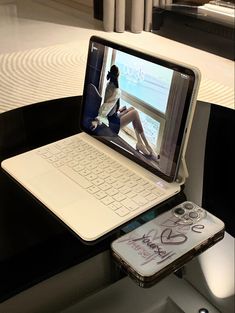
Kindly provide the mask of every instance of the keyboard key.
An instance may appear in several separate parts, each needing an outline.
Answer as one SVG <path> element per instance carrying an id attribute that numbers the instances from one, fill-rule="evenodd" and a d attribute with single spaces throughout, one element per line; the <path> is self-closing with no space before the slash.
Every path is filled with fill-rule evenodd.
<path id="1" fill-rule="evenodd" d="M 139 205 L 137 204 L 133 201 L 129 199 L 124 199 L 122 202 L 123 205 L 131 211 L 133 211 L 139 208 Z"/>
<path id="2" fill-rule="evenodd" d="M 41 153 L 41 157 L 46 159 L 52 157 L 53 156 L 52 153 L 48 152 L 50 151 L 45 151 L 42 155 Z"/>
<path id="3" fill-rule="evenodd" d="M 124 206 L 120 203 L 122 202 L 116 202 L 116 201 L 111 204 L 113 205 L 117 208 L 115 209 L 118 209 L 122 207 Z"/>
<path id="4" fill-rule="evenodd" d="M 64 158 L 65 156 L 66 158 L 66 154 L 62 152 L 61 152 L 57 154 L 57 157 L 60 159 Z"/>
<path id="5" fill-rule="evenodd" d="M 118 180 L 123 183 L 124 183 L 128 182 L 130 178 L 128 178 L 130 177 L 122 174 L 124 176 L 119 177 Z"/>
<path id="6" fill-rule="evenodd" d="M 52 163 L 58 161 L 58 157 L 57 159 L 56 155 L 52 155 L 49 159 L 48 157 L 48 161 Z"/>
<path id="7" fill-rule="evenodd" d="M 92 172 L 93 172 L 93 173 L 98 175 L 98 174 L 102 173 L 102 169 L 98 167 L 96 168 L 94 168 Z"/>
<path id="8" fill-rule="evenodd" d="M 153 189 L 154 187 L 154 185 L 148 182 L 144 184 L 144 187 L 147 189 Z"/>
<path id="9" fill-rule="evenodd" d="M 102 199 L 101 201 L 106 205 L 108 205 L 112 203 L 113 201 L 114 203 L 114 199 L 110 196 L 107 196 L 103 198 Z"/>
<path id="10" fill-rule="evenodd" d="M 115 211 L 115 213 L 122 217 L 128 215 L 130 212 L 127 208 L 123 207 L 120 208 Z"/>
<path id="11" fill-rule="evenodd" d="M 63 160 L 59 160 L 55 162 L 54 161 L 53 165 L 58 168 L 64 165 L 64 161 Z"/>
<path id="12" fill-rule="evenodd" d="M 68 164 L 68 166 L 73 167 L 75 167 L 78 163 L 78 161 L 74 160 L 70 161 Z"/>
<path id="13" fill-rule="evenodd" d="M 145 197 L 151 193 L 151 190 L 145 189 L 147 190 L 143 190 L 142 192 L 139 193 L 144 197 Z"/>
<path id="14" fill-rule="evenodd" d="M 105 181 L 110 184 L 112 184 L 116 182 L 116 179 L 114 177 L 110 177 L 110 176 L 106 178 Z"/>
<path id="15" fill-rule="evenodd" d="M 55 147 L 57 146 L 51 145 L 52 146 L 48 147 L 48 151 L 54 155 L 55 154 L 61 153 L 60 152 L 60 150 Z"/>
<path id="16" fill-rule="evenodd" d="M 108 166 L 104 169 L 111 174 L 112 173 L 116 171 L 116 169 L 112 166 L 112 162 L 111 161 L 111 165 Z"/>
<path id="17" fill-rule="evenodd" d="M 160 196 L 164 194 L 164 192 L 159 189 L 153 188 L 155 189 L 153 189 L 150 191 L 158 196 Z"/>
<path id="18" fill-rule="evenodd" d="M 74 170 L 78 172 L 82 171 L 84 168 L 83 166 L 79 165 L 78 165 L 74 167 Z"/>
<path id="19" fill-rule="evenodd" d="M 65 165 L 59 168 L 65 175 L 74 181 L 79 185 L 84 188 L 88 188 L 92 186 L 92 183 L 77 172 L 72 169 L 69 167 Z"/>
<path id="20" fill-rule="evenodd" d="M 94 159 L 93 155 L 89 155 L 88 154 L 87 159 L 91 161 L 92 160 Z"/>
<path id="21" fill-rule="evenodd" d="M 131 176 L 131 180 L 138 181 L 138 185 L 142 180 L 141 177 L 137 176 L 139 175 L 133 174 Z"/>
<path id="22" fill-rule="evenodd" d="M 104 171 L 105 172 L 100 173 L 99 176 L 100 178 L 105 179 L 109 177 L 109 173 L 108 173 Z"/>
<path id="23" fill-rule="evenodd" d="M 126 196 L 129 198 L 133 198 L 137 197 L 138 194 L 132 191 L 128 191 L 130 192 L 126 193 Z"/>
<path id="24" fill-rule="evenodd" d="M 132 198 L 132 200 L 138 204 L 139 205 L 143 205 L 147 203 L 148 202 L 145 198 L 140 195 L 136 195 L 138 196 Z"/>
<path id="25" fill-rule="evenodd" d="M 123 188 L 123 183 L 119 181 L 116 181 L 112 183 L 112 186 L 117 189 L 121 188 L 122 186 Z"/>
<path id="26" fill-rule="evenodd" d="M 152 201 L 158 198 L 158 195 L 152 193 L 146 196 L 146 198 L 147 200 Z"/>
<path id="27" fill-rule="evenodd" d="M 112 187 L 106 191 L 108 195 L 109 194 L 111 196 L 113 196 L 119 192 L 118 189 L 116 189 Z"/>
<path id="28" fill-rule="evenodd" d="M 103 184 L 99 185 L 99 188 L 102 190 L 106 191 L 112 187 L 107 183 L 105 181 Z"/>
<path id="29" fill-rule="evenodd" d="M 128 187 L 124 186 L 123 185 L 120 189 L 119 187 L 119 191 L 124 194 L 126 195 L 127 194 L 132 191 L 132 189 Z"/>
<path id="30" fill-rule="evenodd" d="M 60 150 L 61 150 L 67 146 L 65 141 L 58 141 L 60 142 L 56 143 L 55 147 Z"/>
<path id="31" fill-rule="evenodd" d="M 129 180 L 126 185 L 127 187 L 131 188 L 137 185 L 137 182 L 133 180 Z"/>
<path id="32" fill-rule="evenodd" d="M 96 175 L 92 173 L 89 174 L 85 177 L 91 181 L 95 180 L 96 178 L 97 180 L 97 175 Z"/>
<path id="33" fill-rule="evenodd" d="M 110 175 L 114 178 L 118 178 L 123 175 L 122 174 L 120 171 L 119 171 L 117 170 Z"/>
<path id="34" fill-rule="evenodd" d="M 109 203 L 109 207 L 112 211 L 116 211 L 118 208 L 113 204 L 115 203 L 111 203 L 110 205 Z"/>
<path id="35" fill-rule="evenodd" d="M 139 193 L 145 191 L 145 187 L 141 185 L 138 185 L 134 187 L 133 190 L 134 192 Z"/>
<path id="36" fill-rule="evenodd" d="M 92 194 L 96 193 L 101 190 L 96 186 L 93 185 L 87 189 L 88 192 Z"/>
<path id="37" fill-rule="evenodd" d="M 116 194 L 112 197 L 115 199 L 115 200 L 120 202 L 125 199 L 126 199 L 126 196 L 120 193 Z"/>
<path id="38" fill-rule="evenodd" d="M 76 157 L 76 156 L 79 152 L 76 151 L 76 149 L 70 152 L 69 153 L 70 156 L 72 157 Z"/>
<path id="39" fill-rule="evenodd" d="M 46 148 L 41 148 L 37 150 L 37 154 L 41 155 L 41 156 L 48 151 Z"/>
<path id="40" fill-rule="evenodd" d="M 72 160 L 72 156 L 71 158 L 69 155 L 65 156 L 64 158 L 60 159 L 62 161 L 67 164 Z"/>
<path id="41" fill-rule="evenodd" d="M 101 199 L 105 197 L 107 196 L 105 195 L 107 195 L 104 191 L 100 190 L 96 193 L 95 192 L 95 196 L 97 199 Z"/>
<path id="42" fill-rule="evenodd" d="M 85 159 L 84 159 L 80 161 L 79 164 L 85 167 L 85 166 L 89 164 L 89 160 Z"/>
<path id="43" fill-rule="evenodd" d="M 104 180 L 99 178 L 98 176 L 93 182 L 94 184 L 98 186 L 99 185 L 103 184 L 104 182 Z"/>
<path id="44" fill-rule="evenodd" d="M 93 171 L 93 169 L 97 168 L 97 164 L 94 162 L 93 162 L 89 164 L 89 169 Z"/>
<path id="45" fill-rule="evenodd" d="M 80 174 L 83 176 L 85 176 L 91 173 L 90 172 L 88 169 L 84 168 L 84 169 L 80 171 Z"/>

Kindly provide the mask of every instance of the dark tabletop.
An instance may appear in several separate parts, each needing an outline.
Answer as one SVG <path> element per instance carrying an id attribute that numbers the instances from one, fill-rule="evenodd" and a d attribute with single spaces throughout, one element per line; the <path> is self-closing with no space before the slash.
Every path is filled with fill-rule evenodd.
<path id="1" fill-rule="evenodd" d="M 76 235 L 54 216 L 50 214 L 48 210 L 25 190 L 0 169 L 0 287 L 0 302 L 31 286 L 64 270 L 109 249 L 111 242 L 122 233 L 122 229 L 118 229 L 91 245 L 87 245 L 83 242 Z M 0 114 L 0 162 L 4 159 L 17 154 L 63 138 L 79 132 L 79 118 L 81 105 L 81 96 L 76 96 L 37 103 L 16 109 Z M 139 224 L 185 200 L 184 192 L 181 193 L 156 207 L 138 219 Z"/>

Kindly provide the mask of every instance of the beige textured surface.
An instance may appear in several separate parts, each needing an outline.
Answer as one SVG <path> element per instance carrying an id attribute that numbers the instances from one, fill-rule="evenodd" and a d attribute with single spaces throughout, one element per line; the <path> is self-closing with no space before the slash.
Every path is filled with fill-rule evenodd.
<path id="1" fill-rule="evenodd" d="M 52 99 L 78 95 L 82 94 L 83 86 L 83 82 L 86 60 L 87 43 L 83 41 L 69 43 L 65 45 L 57 45 L 43 48 L 28 50 L 21 52 L 15 52 L 8 54 L 0 55 L 0 62 L 1 66 L 0 77 L 0 112 L 29 104 Z"/>
<path id="2" fill-rule="evenodd" d="M 22 51 L 17 51 L 12 53 L 0 54 L 0 61 L 1 67 L 0 76 L 0 113 L 4 111 L 29 104 L 52 99 L 78 95 L 82 94 L 87 53 L 87 48 L 88 40 L 84 40 L 46 47 Z M 217 104 L 234 109 L 234 88 L 228 87 L 214 80 L 201 77 L 202 79 L 198 96 L 198 100 L 205 102 Z"/>
<path id="3" fill-rule="evenodd" d="M 222 84 L 213 80 L 207 79 L 202 79 L 198 95 L 198 100 L 205 102 L 217 104 L 228 108 L 235 109 L 234 104 L 234 88 L 229 87 Z"/>

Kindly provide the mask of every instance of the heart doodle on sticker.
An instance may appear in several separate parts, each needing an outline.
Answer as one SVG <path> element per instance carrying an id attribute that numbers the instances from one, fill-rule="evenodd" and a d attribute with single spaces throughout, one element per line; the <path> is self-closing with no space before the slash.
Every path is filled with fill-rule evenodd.
<path id="1" fill-rule="evenodd" d="M 168 228 L 167 228 L 163 230 L 161 234 L 161 242 L 162 244 L 177 245 L 182 244 L 188 240 L 187 236 L 181 233 L 177 234 L 172 234 L 172 229 Z"/>

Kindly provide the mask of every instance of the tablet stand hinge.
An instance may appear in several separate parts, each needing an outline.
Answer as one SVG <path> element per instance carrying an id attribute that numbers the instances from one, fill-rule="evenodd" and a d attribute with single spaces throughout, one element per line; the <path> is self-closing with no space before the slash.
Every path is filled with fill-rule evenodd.
<path id="1" fill-rule="evenodd" d="M 186 179 L 189 175 L 185 159 L 183 158 L 182 157 L 179 169 L 178 176 L 176 180 L 179 184 L 184 184 L 186 180 Z"/>

